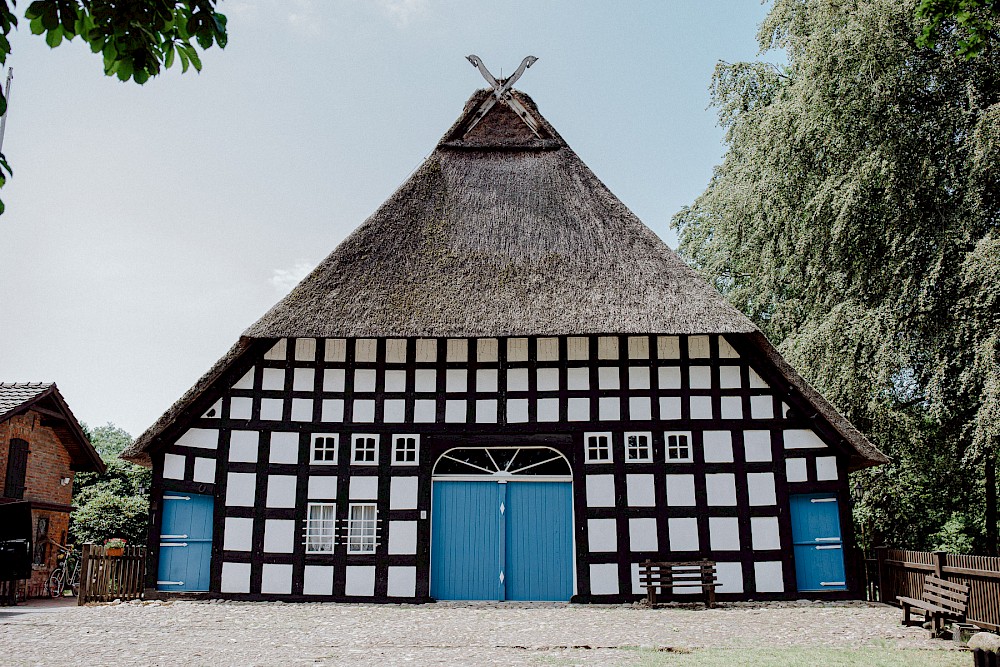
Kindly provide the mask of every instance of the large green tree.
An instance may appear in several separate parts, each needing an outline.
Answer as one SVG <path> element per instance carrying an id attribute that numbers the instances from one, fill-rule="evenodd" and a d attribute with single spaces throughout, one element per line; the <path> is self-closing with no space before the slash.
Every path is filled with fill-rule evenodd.
<path id="1" fill-rule="evenodd" d="M 948 531 L 965 522 L 979 549 L 995 552 L 997 530 L 995 465 L 1000 435 L 1000 379 L 998 354 L 1000 255 L 1000 71 L 994 50 L 970 59 L 958 51 L 963 29 L 949 20 L 935 25 L 936 43 L 917 46 L 928 20 L 916 14 L 918 0 L 777 0 L 757 34 L 762 52 L 782 48 L 788 60 L 782 67 L 763 62 L 719 63 L 711 88 L 729 149 L 704 194 L 674 217 L 682 254 L 775 342 L 790 361 L 893 459 L 893 463 L 854 476 L 856 519 L 868 545 L 884 541 L 930 549 L 950 519 Z"/>

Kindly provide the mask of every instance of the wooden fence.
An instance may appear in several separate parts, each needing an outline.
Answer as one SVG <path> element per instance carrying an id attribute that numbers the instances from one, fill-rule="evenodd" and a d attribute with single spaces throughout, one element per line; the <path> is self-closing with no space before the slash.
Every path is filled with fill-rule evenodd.
<path id="1" fill-rule="evenodd" d="M 970 587 L 967 621 L 983 628 L 995 631 L 1000 630 L 1000 557 L 992 557 L 948 554 L 944 552 L 924 552 L 896 549 L 876 548 L 876 557 L 872 574 L 877 576 L 878 584 L 876 594 L 881 601 L 894 604 L 899 596 L 920 598 L 925 577 L 930 574 Z M 875 588 L 869 583 L 869 596 Z"/>
<path id="2" fill-rule="evenodd" d="M 117 556 L 108 555 L 106 547 L 86 543 L 82 549 L 82 558 L 78 604 L 83 605 L 89 602 L 105 602 L 118 600 L 124 601 L 142 598 L 145 584 L 146 564 L 146 547 L 125 546 L 123 555 Z"/>

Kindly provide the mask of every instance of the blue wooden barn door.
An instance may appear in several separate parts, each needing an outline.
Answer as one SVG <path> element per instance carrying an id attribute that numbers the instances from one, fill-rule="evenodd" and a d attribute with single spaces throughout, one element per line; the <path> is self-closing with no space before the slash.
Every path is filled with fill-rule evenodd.
<path id="1" fill-rule="evenodd" d="M 214 505 L 213 496 L 170 492 L 163 496 L 157 589 L 167 591 L 209 591 Z"/>
<path id="2" fill-rule="evenodd" d="M 508 484 L 505 518 L 506 536 L 506 600 L 568 601 L 573 593 L 572 484 L 567 482 L 513 482 Z"/>
<path id="3" fill-rule="evenodd" d="M 433 486 L 431 596 L 440 600 L 503 600 L 501 580 L 503 547 L 501 507 L 506 486 L 492 481 L 434 481 Z"/>
<path id="4" fill-rule="evenodd" d="M 800 592 L 815 591 L 846 590 L 843 546 L 838 502 L 835 496 L 827 494 L 803 494 L 790 496 L 791 519 L 797 588 Z"/>

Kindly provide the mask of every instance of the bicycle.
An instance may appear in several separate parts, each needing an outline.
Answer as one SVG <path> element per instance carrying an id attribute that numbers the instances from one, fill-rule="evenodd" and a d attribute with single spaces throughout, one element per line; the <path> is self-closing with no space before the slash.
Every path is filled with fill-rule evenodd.
<path id="1" fill-rule="evenodd" d="M 59 566 L 51 573 L 47 583 L 47 591 L 50 597 L 55 598 L 62 597 L 67 586 L 71 589 L 73 596 L 77 596 L 79 592 L 80 558 L 71 547 L 60 545 L 54 541 L 50 541 L 59 551 L 57 558 L 60 562 Z M 74 562 L 71 569 L 70 561 Z"/>

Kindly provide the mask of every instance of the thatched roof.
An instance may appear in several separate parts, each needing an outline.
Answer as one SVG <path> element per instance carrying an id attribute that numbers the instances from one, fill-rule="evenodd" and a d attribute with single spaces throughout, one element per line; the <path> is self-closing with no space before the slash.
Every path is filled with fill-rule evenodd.
<path id="1" fill-rule="evenodd" d="M 528 95 L 512 92 L 538 123 L 537 135 L 507 105 L 497 104 L 473 129 L 468 128 L 489 90 L 480 90 L 470 98 L 463 113 L 424 163 L 385 203 L 282 300 L 244 332 L 244 338 L 122 456 L 148 465 L 147 449 L 248 347 L 251 340 L 290 337 L 474 337 L 587 334 L 760 334 L 756 326 L 703 280 L 607 189 L 541 115 Z M 885 459 L 854 429 L 845 437 L 868 465 Z M 825 406 L 821 412 L 839 416 L 814 390 L 810 396 Z M 791 384 L 809 386 L 789 367 Z"/>

